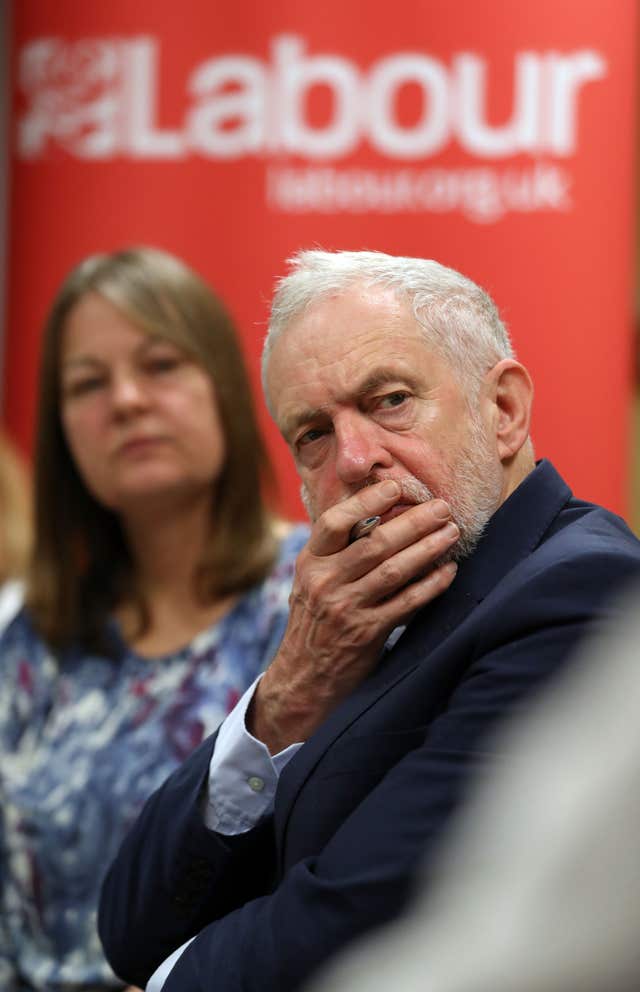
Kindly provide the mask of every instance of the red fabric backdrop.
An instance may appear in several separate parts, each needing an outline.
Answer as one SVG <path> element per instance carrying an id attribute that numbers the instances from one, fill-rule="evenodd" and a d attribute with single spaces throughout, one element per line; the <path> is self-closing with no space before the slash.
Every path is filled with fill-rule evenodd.
<path id="1" fill-rule="evenodd" d="M 533 436 L 537 452 L 552 458 L 579 494 L 626 513 L 629 442 L 633 217 L 633 139 L 636 9 L 634 0 L 616 0 L 615 17 L 603 0 L 510 0 L 396 0 L 395 4 L 330 0 L 314 5 L 291 0 L 177 3 L 173 0 L 19 0 L 13 10 L 10 251 L 5 376 L 5 421 L 27 451 L 32 435 L 36 365 L 43 317 L 58 284 L 72 265 L 89 252 L 145 242 L 176 252 L 197 268 L 226 299 L 240 327 L 257 390 L 259 354 L 272 286 L 288 255 L 298 247 L 366 248 L 435 258 L 470 275 L 494 295 L 537 385 Z M 302 516 L 292 464 L 259 399 L 259 409 L 281 483 L 283 509 Z"/>

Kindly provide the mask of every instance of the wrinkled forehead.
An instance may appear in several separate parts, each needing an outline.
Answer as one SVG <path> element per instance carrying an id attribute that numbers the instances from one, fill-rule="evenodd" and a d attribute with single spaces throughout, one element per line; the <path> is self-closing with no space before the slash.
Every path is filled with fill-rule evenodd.
<path id="1" fill-rule="evenodd" d="M 360 291 L 323 298 L 290 323 L 274 341 L 265 381 L 268 404 L 279 424 L 282 409 L 295 397 L 295 402 L 321 394 L 337 401 L 356 396 L 378 384 L 394 380 L 412 382 L 419 376 L 425 384 L 435 367 L 442 367 L 442 360 L 427 341 L 409 306 L 390 291 L 365 288 Z"/>
<path id="2" fill-rule="evenodd" d="M 308 286 L 291 286 L 281 285 L 274 298 L 269 332 L 265 341 L 261 361 L 262 379 L 268 404 L 270 400 L 268 393 L 267 382 L 272 355 L 277 343 L 286 337 L 289 341 L 302 325 L 305 336 L 312 333 L 309 325 L 326 311 L 347 308 L 352 301 L 369 301 L 374 308 L 385 302 L 390 306 L 398 307 L 398 299 L 392 290 L 359 280 L 355 280 L 341 286 L 322 286 L 312 289 Z M 365 319 L 370 320 L 372 315 L 368 313 Z"/>

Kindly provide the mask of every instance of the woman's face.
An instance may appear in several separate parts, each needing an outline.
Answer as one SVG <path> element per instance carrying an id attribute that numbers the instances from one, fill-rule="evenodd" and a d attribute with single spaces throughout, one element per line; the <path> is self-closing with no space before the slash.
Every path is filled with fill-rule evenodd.
<path id="1" fill-rule="evenodd" d="M 61 417 L 69 448 L 84 482 L 99 502 L 125 517 L 151 513 L 156 506 L 172 510 L 186 498 L 211 500 L 211 486 L 219 476 L 225 460 L 225 440 L 220 422 L 212 383 L 207 373 L 174 344 L 139 329 L 108 301 L 92 291 L 82 298 L 70 311 L 62 336 L 60 357 Z"/>

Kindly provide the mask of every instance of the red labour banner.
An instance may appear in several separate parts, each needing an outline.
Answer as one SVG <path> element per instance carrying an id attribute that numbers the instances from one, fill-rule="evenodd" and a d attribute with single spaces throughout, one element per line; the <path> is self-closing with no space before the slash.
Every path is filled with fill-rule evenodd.
<path id="1" fill-rule="evenodd" d="M 578 493 L 626 512 L 631 388 L 635 2 L 618 0 L 615 18 L 601 0 L 538 1 L 398 0 L 394 5 L 326 0 L 318 9 L 290 0 L 218 4 L 197 0 L 178 10 L 173 0 L 112 0 L 80 5 L 73 0 L 22 0 L 14 9 L 12 49 L 11 208 L 4 418 L 27 451 L 33 430 L 35 375 L 42 321 L 63 275 L 85 254 L 132 244 L 154 244 L 183 256 L 222 294 L 239 323 L 256 393 L 259 356 L 273 282 L 285 270 L 285 259 L 299 247 L 363 248 L 435 258 L 470 275 L 492 293 L 537 386 L 533 433 L 537 454 L 551 457 Z M 258 398 L 261 416 L 282 487 L 281 509 L 302 516 L 292 462 Z"/>

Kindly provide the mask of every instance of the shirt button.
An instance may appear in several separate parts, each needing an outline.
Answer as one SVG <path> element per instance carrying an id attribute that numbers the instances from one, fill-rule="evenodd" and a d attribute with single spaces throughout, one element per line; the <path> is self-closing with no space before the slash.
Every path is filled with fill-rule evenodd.
<path id="1" fill-rule="evenodd" d="M 252 776 L 248 778 L 248 784 L 252 791 L 257 792 L 261 792 L 264 788 L 265 782 L 261 777 L 257 776 Z"/>

